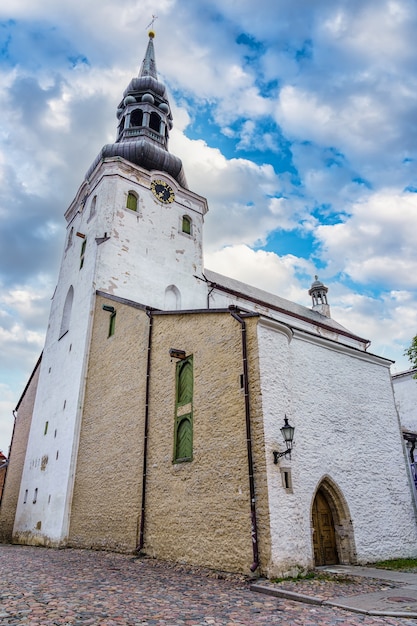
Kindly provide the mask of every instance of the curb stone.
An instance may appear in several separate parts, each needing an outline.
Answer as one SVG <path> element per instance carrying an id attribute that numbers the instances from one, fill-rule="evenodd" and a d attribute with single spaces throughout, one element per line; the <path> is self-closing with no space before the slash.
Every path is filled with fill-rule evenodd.
<path id="1" fill-rule="evenodd" d="M 308 604 L 334 607 L 365 615 L 382 617 L 381 616 L 389 617 L 410 618 L 417 618 L 417 612 L 415 611 L 406 612 L 402 611 L 393 611 L 369 610 L 356 607 L 344 602 L 328 600 L 323 600 L 295 592 L 273 588 L 259 584 L 253 584 L 249 587 L 251 591 L 282 598 Z"/>

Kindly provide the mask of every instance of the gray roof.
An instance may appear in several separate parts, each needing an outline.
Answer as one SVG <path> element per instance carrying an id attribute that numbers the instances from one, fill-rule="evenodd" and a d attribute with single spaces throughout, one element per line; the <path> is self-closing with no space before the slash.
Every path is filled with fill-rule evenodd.
<path id="1" fill-rule="evenodd" d="M 205 268 L 204 273 L 207 280 L 219 289 L 236 296 L 240 297 L 295 318 L 304 320 L 314 325 L 328 328 L 330 331 L 337 332 L 367 343 L 367 340 L 356 335 L 334 320 L 307 307 L 293 302 L 274 294 L 265 291 L 234 279 L 217 273 Z"/>

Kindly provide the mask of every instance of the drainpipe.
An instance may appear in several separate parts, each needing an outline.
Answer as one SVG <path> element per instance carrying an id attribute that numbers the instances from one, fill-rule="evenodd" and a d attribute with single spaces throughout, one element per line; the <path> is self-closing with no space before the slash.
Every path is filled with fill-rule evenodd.
<path id="1" fill-rule="evenodd" d="M 144 545 L 145 510 L 146 498 L 146 486 L 147 464 L 148 433 L 149 417 L 149 403 L 150 381 L 151 355 L 153 320 L 152 311 L 148 310 L 146 312 L 149 318 L 148 342 L 147 355 L 146 387 L 145 396 L 145 413 L 144 436 L 143 459 L 142 490 L 141 513 L 140 524 L 139 543 L 137 547 L 137 552 L 139 552 L 143 549 Z"/>
<path id="2" fill-rule="evenodd" d="M 235 319 L 241 324 L 242 338 L 242 353 L 243 367 L 244 387 L 245 407 L 246 429 L 247 453 L 248 461 L 250 496 L 251 522 L 251 530 L 253 554 L 253 561 L 249 571 L 253 572 L 258 568 L 259 563 L 258 539 L 256 517 L 255 492 L 254 481 L 253 461 L 250 416 L 249 387 L 248 365 L 247 356 L 247 343 L 246 324 L 244 320 L 238 313 L 238 309 L 235 305 L 231 305 L 229 309 L 232 316 Z"/>

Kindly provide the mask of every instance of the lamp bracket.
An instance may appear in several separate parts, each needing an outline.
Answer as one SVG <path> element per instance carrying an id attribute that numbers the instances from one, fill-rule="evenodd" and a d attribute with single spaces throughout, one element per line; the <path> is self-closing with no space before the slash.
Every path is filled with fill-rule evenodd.
<path id="1" fill-rule="evenodd" d="M 274 460 L 274 464 L 278 464 L 278 460 L 283 457 L 287 455 L 289 455 L 289 458 L 291 458 L 291 449 L 288 449 L 283 452 L 273 451 Z"/>

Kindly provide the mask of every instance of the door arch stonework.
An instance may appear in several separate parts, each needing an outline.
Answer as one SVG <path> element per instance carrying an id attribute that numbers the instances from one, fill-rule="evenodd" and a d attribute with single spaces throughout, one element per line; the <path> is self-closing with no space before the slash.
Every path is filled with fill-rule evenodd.
<path id="1" fill-rule="evenodd" d="M 320 543 L 315 536 L 315 532 L 320 531 L 317 527 L 317 513 L 318 507 L 321 507 L 323 514 L 327 514 L 327 521 L 332 527 L 325 532 L 329 533 L 325 542 L 329 544 L 327 551 L 327 559 L 339 564 L 355 564 L 357 560 L 352 521 L 347 503 L 341 491 L 335 482 L 328 476 L 324 476 L 319 483 L 315 491 L 312 502 L 310 520 L 311 518 L 313 553 L 315 557 L 315 565 L 332 564 L 317 562 L 323 559 L 323 551 L 320 559 L 317 555 L 317 547 Z M 333 543 L 335 552 L 332 557 L 332 541 Z M 324 518 L 323 523 L 327 523 Z"/>

